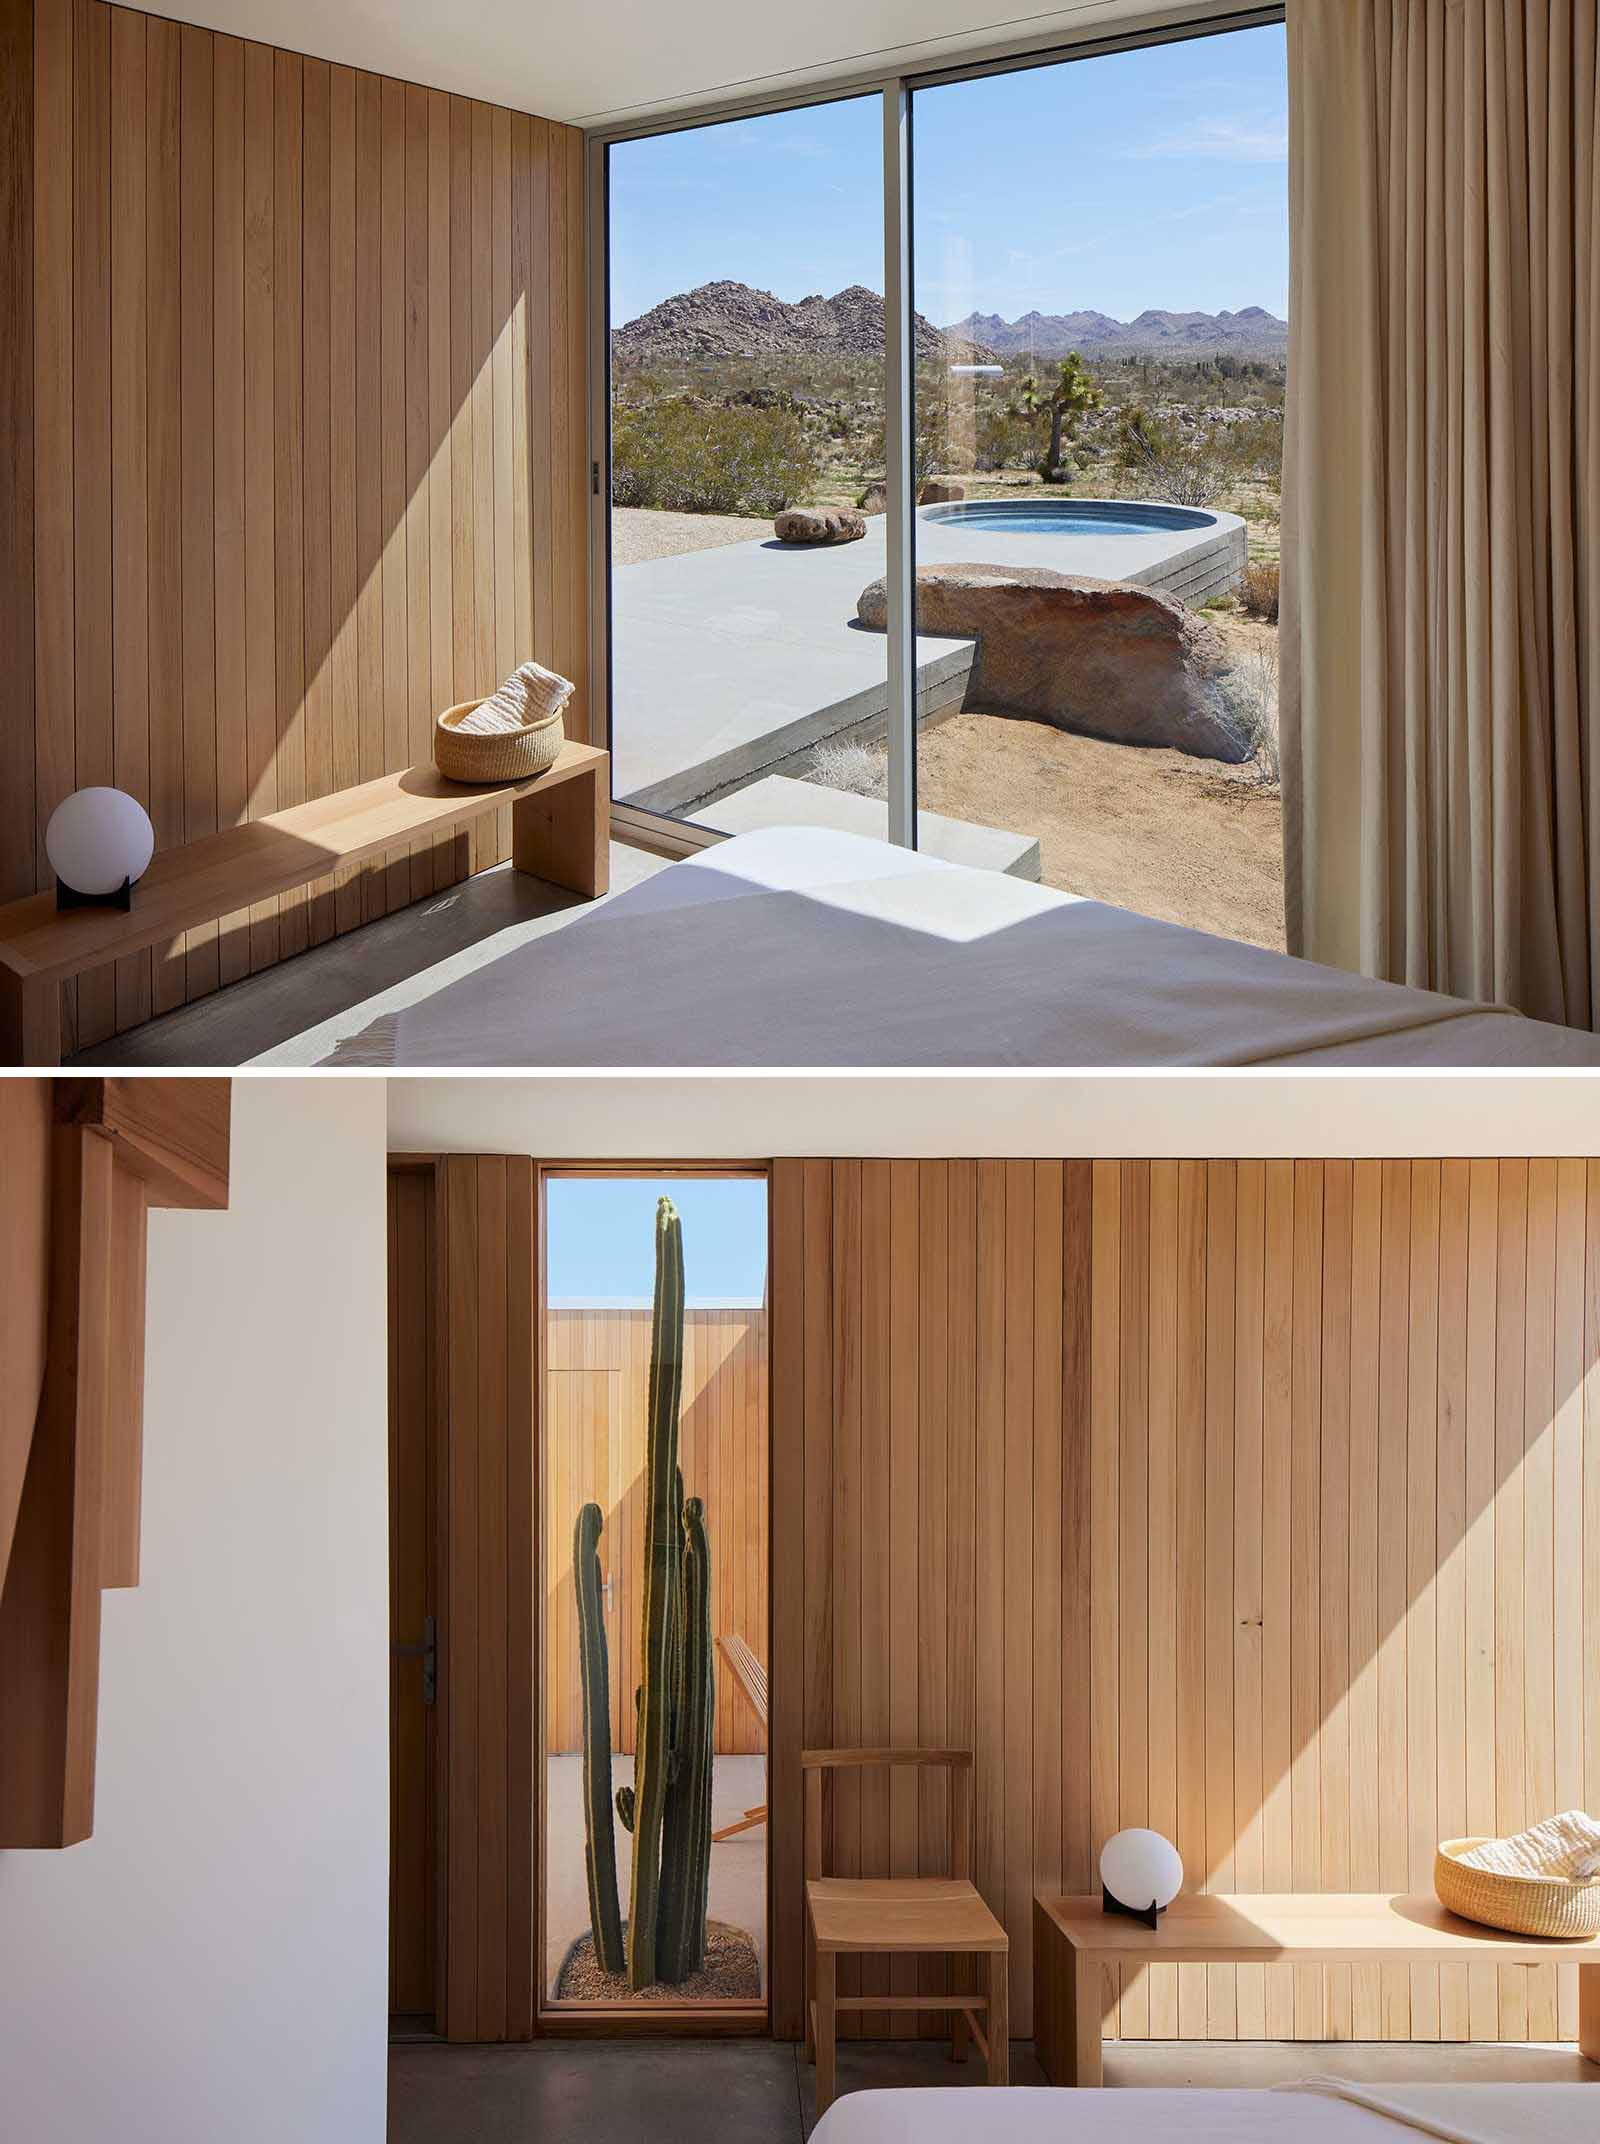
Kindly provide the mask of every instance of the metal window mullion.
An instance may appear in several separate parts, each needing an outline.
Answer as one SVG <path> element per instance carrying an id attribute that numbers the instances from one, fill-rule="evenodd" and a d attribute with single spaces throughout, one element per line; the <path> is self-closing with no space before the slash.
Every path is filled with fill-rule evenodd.
<path id="1" fill-rule="evenodd" d="M 910 100 L 906 85 L 898 79 L 884 86 L 883 133 L 886 505 L 887 706 L 888 834 L 893 844 L 916 847 L 915 699 L 916 675 L 913 628 L 914 535 L 912 522 L 914 468 L 912 450 L 913 353 L 910 206 Z"/>

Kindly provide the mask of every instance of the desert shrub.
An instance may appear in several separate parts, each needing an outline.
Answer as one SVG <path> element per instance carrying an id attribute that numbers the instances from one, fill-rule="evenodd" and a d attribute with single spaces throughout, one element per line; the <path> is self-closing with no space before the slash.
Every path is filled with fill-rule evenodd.
<path id="1" fill-rule="evenodd" d="M 762 408 L 675 396 L 615 411 L 612 436 L 612 503 L 689 512 L 769 516 L 807 497 L 820 476 L 820 456 L 803 420 L 791 407 Z"/>
<path id="2" fill-rule="evenodd" d="M 1247 653 L 1222 679 L 1222 690 L 1230 715 L 1251 752 L 1257 778 L 1263 787 L 1278 788 L 1281 776 L 1278 721 L 1278 668 L 1275 648 L 1266 645 Z"/>
<path id="3" fill-rule="evenodd" d="M 813 750 L 805 778 L 829 789 L 869 797 L 884 798 L 887 790 L 886 753 L 883 747 L 875 748 L 857 741 L 836 738 L 823 740 Z"/>
<path id="4" fill-rule="evenodd" d="M 1276 561 L 1252 560 L 1245 567 L 1239 593 L 1240 603 L 1247 615 L 1276 625 L 1279 615 L 1279 566 Z"/>

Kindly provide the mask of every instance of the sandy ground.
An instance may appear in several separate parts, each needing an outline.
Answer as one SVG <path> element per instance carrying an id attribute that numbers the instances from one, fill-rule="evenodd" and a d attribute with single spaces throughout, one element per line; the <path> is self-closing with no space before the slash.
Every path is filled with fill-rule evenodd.
<path id="1" fill-rule="evenodd" d="M 546 1985 L 553 1990 L 560 1965 L 574 1939 L 587 1931 L 589 1925 L 584 1853 L 581 1756 L 562 1753 L 548 1756 L 546 1859 Z M 760 1971 L 765 1971 L 767 1831 L 763 1824 L 712 1846 L 709 1891 L 710 1915 L 750 1933 Z M 720 1829 L 766 1799 L 766 1762 L 763 1757 L 718 1755 L 713 1767 L 713 1826 Z M 622 1914 L 627 1915 L 631 1840 L 618 1821 L 615 1829 Z M 612 1760 L 613 1788 L 632 1782 L 632 1757 L 617 1753 Z"/>
<path id="2" fill-rule="evenodd" d="M 738 516 L 707 515 L 656 510 L 614 508 L 612 514 L 612 544 L 614 564 L 621 565 L 740 543 L 772 535 L 771 521 Z"/>
<path id="3" fill-rule="evenodd" d="M 963 712 L 918 735 L 918 801 L 932 810 L 1038 836 L 1043 883 L 1154 916 L 1282 951 L 1284 944 L 1280 800 L 1277 791 L 1260 785 L 1252 769 L 1232 769 L 1167 750 L 1133 748 L 1068 734 L 1028 719 Z"/>

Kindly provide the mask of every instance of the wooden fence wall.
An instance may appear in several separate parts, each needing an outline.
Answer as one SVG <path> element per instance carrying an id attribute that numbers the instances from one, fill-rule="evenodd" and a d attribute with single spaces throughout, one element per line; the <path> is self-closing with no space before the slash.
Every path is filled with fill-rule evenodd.
<path id="1" fill-rule="evenodd" d="M 778 2030 L 799 2032 L 799 1751 L 804 1745 L 951 1741 L 977 1750 L 977 1879 L 1013 1935 L 1013 2030 L 1031 2028 L 1030 1896 L 1037 1886 L 1090 1889 L 1099 1842 L 1119 1825 L 1151 1822 L 1177 1839 L 1192 1883 L 1215 1889 L 1429 1889 L 1434 1842 L 1600 1798 L 1600 1162 L 777 1162 L 774 1169 L 773 1989 Z M 1129 2037 L 1555 2038 L 1576 2027 L 1571 1970 L 1226 1968 L 1153 1970 L 1107 1991 L 1107 2029 Z M 909 1778 L 841 1786 L 830 1849 L 840 1872 L 938 1868 L 939 1784 Z M 912 1966 L 867 1963 L 865 1990 L 899 1988 Z"/>
<path id="2" fill-rule="evenodd" d="M 546 1549 L 544 1595 L 546 1734 L 550 1752 L 581 1748 L 579 1669 L 571 1568 L 572 1535 L 578 1508 L 592 1498 L 606 1510 L 600 1561 L 612 1588 L 606 1616 L 615 1747 L 633 1753 L 639 1664 L 646 1404 L 651 1320 L 649 1309 L 561 1309 L 547 1313 L 546 1404 L 542 1458 Z M 761 1309 L 711 1308 L 686 1312 L 681 1454 L 685 1491 L 704 1498 L 712 1553 L 714 1634 L 740 1635 L 764 1663 L 767 1659 L 768 1381 L 766 1314 Z M 766 1748 L 765 1730 L 719 1657 L 715 1748 L 722 1754 L 758 1754 Z"/>
<path id="3" fill-rule="evenodd" d="M 574 128 L 91 0 L 0 0 L 0 406 L 9 445 L 0 477 L 0 662 L 8 696 L 0 736 L 0 899 L 48 884 L 42 834 L 55 803 L 77 786 L 115 782 L 146 802 L 163 848 L 426 758 L 434 712 L 491 685 L 532 653 L 580 681 L 574 734 L 588 724 L 582 143 Z M 87 976 L 64 995 L 65 1048 L 86 1046 L 421 896 L 509 854 L 508 813 L 467 831 L 417 843 Z"/>

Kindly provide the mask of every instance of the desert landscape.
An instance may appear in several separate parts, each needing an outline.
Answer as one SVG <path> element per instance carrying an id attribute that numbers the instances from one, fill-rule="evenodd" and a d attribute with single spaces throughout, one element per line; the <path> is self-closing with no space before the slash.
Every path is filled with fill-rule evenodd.
<path id="1" fill-rule="evenodd" d="M 924 727 L 919 740 L 919 801 L 924 809 L 1037 838 L 1042 879 L 1059 887 L 1273 947 L 1283 945 L 1277 746 L 1277 591 L 1286 322 L 1256 306 L 1217 314 L 1147 311 L 1124 323 L 1097 312 L 974 314 L 942 327 L 916 314 L 915 478 L 922 501 L 1146 500 L 1241 517 L 1249 551 L 1237 584 L 1206 599 L 1203 617 L 1227 651 L 1226 699 L 1250 750 L 1245 765 L 1115 743 L 969 701 Z M 671 297 L 612 333 L 613 560 L 617 566 L 771 539 L 772 517 L 792 507 L 882 513 L 884 437 L 882 298 L 861 286 L 792 303 L 727 280 Z M 883 748 L 866 727 L 859 736 L 833 736 L 789 772 L 867 797 L 883 794 Z M 1041 543 L 1039 564 L 1073 570 L 1060 537 Z"/>

